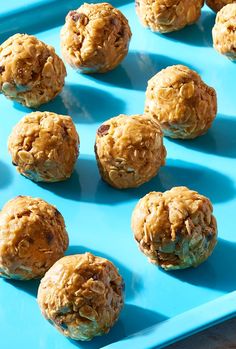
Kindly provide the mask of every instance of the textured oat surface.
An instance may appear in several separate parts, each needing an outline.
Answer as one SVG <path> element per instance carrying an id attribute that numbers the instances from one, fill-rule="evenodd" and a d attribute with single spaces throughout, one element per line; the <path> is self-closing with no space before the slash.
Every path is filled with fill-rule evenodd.
<path id="1" fill-rule="evenodd" d="M 92 73 L 97 72 L 102 73 L 113 69 L 121 62 L 128 52 L 129 43 L 131 36 L 130 28 L 127 20 L 123 14 L 117 9 L 107 3 L 93 4 L 89 4 L 85 3 L 75 11 L 70 11 L 67 16 L 65 24 L 61 31 L 61 48 L 64 59 L 74 68 L 80 70 L 85 73 Z"/>
<path id="2" fill-rule="evenodd" d="M 72 120 L 69 116 L 60 115 L 50 112 L 35 112 L 26 115 L 13 129 L 8 141 L 8 147 L 12 157 L 12 162 L 20 173 L 32 180 L 37 182 L 41 181 L 50 182 L 62 181 L 70 177 L 73 171 L 78 154 L 79 138 Z"/>
<path id="3" fill-rule="evenodd" d="M 197 21 L 200 16 L 202 7 L 204 3 L 204 0 L 136 0 L 136 11 L 139 17 L 141 22 L 145 27 L 149 27 L 152 31 L 156 32 L 155 31 L 163 33 L 175 31 L 181 29 L 187 25 L 192 24 Z"/>
<path id="4" fill-rule="evenodd" d="M 202 195 L 185 187 L 175 187 L 170 190 L 163 193 L 159 192 L 151 192 L 142 198 L 138 203 L 133 211 L 131 223 L 135 238 L 138 243 L 140 249 L 148 258 L 153 263 L 158 265 L 167 270 L 195 267 L 206 260 L 212 252 L 216 244 L 217 238 L 217 230 L 216 221 L 212 213 L 213 209 L 210 200 Z"/>
<path id="5" fill-rule="evenodd" d="M 68 236 L 65 227 L 64 219 L 60 213 L 55 207 L 40 199 L 27 196 L 20 196 L 9 201 L 2 209 L 0 213 L 0 275 L 7 278 L 20 279 L 24 280 L 29 279 L 42 277 L 45 273 L 57 260 L 63 256 L 68 244 Z"/>
<path id="6" fill-rule="evenodd" d="M 97 257 L 89 253 L 66 256 L 56 262 L 41 281 L 38 293 L 38 302 L 42 312 L 46 319 L 52 323 L 62 334 L 77 340 L 89 340 L 96 336 L 107 333 L 116 321 L 123 306 L 123 282 L 122 278 L 113 264 L 109 261 L 103 258 Z"/>
<path id="7" fill-rule="evenodd" d="M 206 0 L 206 4 L 214 11 L 217 12 L 221 10 L 225 5 L 233 3 L 236 3 L 236 1 L 234 0 Z"/>
<path id="8" fill-rule="evenodd" d="M 134 115 L 130 116 L 124 115 L 120 115 L 104 122 L 97 131 L 95 150 L 98 165 L 102 178 L 111 185 L 118 188 L 123 188 L 136 187 L 148 181 L 157 174 L 161 166 L 165 164 L 166 151 L 164 146 L 162 133 L 157 123 L 149 118 L 142 115 Z"/>
<path id="9" fill-rule="evenodd" d="M 63 87 L 66 74 L 66 70 L 63 62 L 57 55 L 53 47 L 47 45 L 33 36 L 25 34 L 16 34 L 6 40 L 0 47 L 0 88 L 2 93 L 7 97 L 29 107 L 36 107 L 51 100 L 60 92 Z"/>
<path id="10" fill-rule="evenodd" d="M 232 4 L 229 4 L 224 7 L 217 13 L 216 22 L 214 26 L 212 31 L 213 37 L 213 44 L 215 49 L 220 53 L 227 56 L 230 59 L 234 61 L 236 60 L 236 2 Z"/>
<path id="11" fill-rule="evenodd" d="M 164 134 L 172 138 L 194 138 L 205 133 L 210 127 L 216 115 L 217 109 L 217 100 L 215 90 L 204 83 L 199 75 L 194 71 L 182 65 L 174 65 L 162 70 L 154 76 L 148 81 L 148 85 L 146 93 L 145 112 L 158 121 Z"/>

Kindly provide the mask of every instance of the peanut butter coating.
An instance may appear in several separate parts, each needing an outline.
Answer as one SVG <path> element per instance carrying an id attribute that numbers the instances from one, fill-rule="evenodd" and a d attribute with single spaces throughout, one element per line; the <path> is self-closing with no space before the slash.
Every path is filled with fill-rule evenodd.
<path id="1" fill-rule="evenodd" d="M 107 333 L 117 320 L 124 303 L 123 290 L 123 280 L 115 266 L 111 262 L 106 259 L 92 255 L 91 253 L 80 254 L 67 256 L 57 261 L 47 273 L 41 281 L 38 292 L 38 303 L 45 318 L 59 330 L 62 334 L 75 340 L 88 341 L 95 337 Z"/>
<path id="2" fill-rule="evenodd" d="M 158 172 L 161 166 L 165 164 L 166 151 L 163 142 L 162 131 L 157 123 L 144 115 L 134 115 L 128 116 L 123 114 L 105 121 L 97 131 L 95 150 L 97 162 L 102 178 L 112 186 L 120 189 L 137 187 L 153 178 Z"/>
<path id="3" fill-rule="evenodd" d="M 66 74 L 66 70 L 63 61 L 56 55 L 54 48 L 42 42 L 32 35 L 22 34 L 15 34 L 2 43 L 0 47 L 0 90 L 6 97 L 16 101 L 26 106 L 35 108 L 53 99 L 62 89 L 64 85 L 64 81 Z"/>
<path id="4" fill-rule="evenodd" d="M 131 31 L 126 17 L 117 9 L 107 3 L 101 3 L 91 4 L 85 3 L 77 9 L 68 13 L 65 24 L 61 31 L 61 48 L 63 56 L 67 63 L 71 65 L 73 68 L 78 69 L 83 73 L 103 73 L 113 69 L 122 61 L 127 54 L 131 35 Z"/>
<path id="5" fill-rule="evenodd" d="M 18 196 L 5 204 L 0 213 L 0 274 L 2 277 L 22 280 L 27 280 L 42 277 L 45 273 L 57 260 L 63 256 L 68 246 L 68 238 L 63 217 L 57 209 L 43 200 L 26 196 Z"/>
<path id="6" fill-rule="evenodd" d="M 215 90 L 204 83 L 199 75 L 194 71 L 185 66 L 179 65 L 174 65 L 166 68 L 159 72 L 148 81 L 148 86 L 146 92 L 145 111 L 148 115 L 156 120 L 159 124 L 165 136 L 173 138 L 188 139 L 194 138 L 203 134 L 210 128 L 217 112 L 217 99 Z"/>
<path id="7" fill-rule="evenodd" d="M 139 200 L 133 212 L 131 222 L 132 229 L 136 240 L 141 251 L 148 257 L 149 261 L 167 270 L 183 269 L 190 267 L 196 267 L 207 259 L 211 254 L 217 242 L 217 227 L 215 218 L 212 213 L 213 209 L 210 200 L 202 195 L 185 187 L 175 187 L 170 190 L 163 192 L 151 192 Z"/>

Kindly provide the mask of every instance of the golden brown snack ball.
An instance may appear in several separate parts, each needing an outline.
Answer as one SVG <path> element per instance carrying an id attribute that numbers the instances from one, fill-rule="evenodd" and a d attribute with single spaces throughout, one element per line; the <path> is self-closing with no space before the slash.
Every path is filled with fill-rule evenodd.
<path id="1" fill-rule="evenodd" d="M 196 267 L 207 259 L 211 254 L 217 242 L 217 229 L 215 217 L 212 214 L 213 209 L 209 199 L 195 191 L 190 190 L 186 187 L 175 187 L 170 190 L 163 192 L 151 192 L 139 200 L 133 212 L 131 222 L 133 233 L 141 251 L 148 257 L 149 261 L 167 270 L 182 269 L 190 267 Z"/>
<path id="2" fill-rule="evenodd" d="M 121 114 L 104 122 L 98 129 L 96 137 L 95 150 L 98 166 L 103 179 L 112 186 L 120 189 L 137 187 L 153 178 L 158 172 L 161 166 L 165 164 L 166 151 L 163 142 L 162 132 L 158 124 L 153 120 L 143 115 L 135 115 L 129 116 Z"/>
<path id="3" fill-rule="evenodd" d="M 32 35 L 22 34 L 15 34 L 2 43 L 0 47 L 0 90 L 5 96 L 22 104 L 28 107 L 36 107 L 53 99 L 62 89 L 64 85 L 64 81 L 66 74 L 66 70 L 63 62 L 55 52 L 54 48 L 42 42 Z"/>
<path id="4" fill-rule="evenodd" d="M 117 320 L 124 303 L 123 290 L 124 286 L 122 278 L 114 265 L 109 260 L 95 256 L 90 253 L 80 254 L 67 256 L 57 261 L 47 273 L 41 281 L 38 292 L 38 303 L 45 318 L 59 330 L 62 334 L 75 340 L 87 341 L 93 338 L 107 333 Z"/>
<path id="5" fill-rule="evenodd" d="M 42 277 L 45 273 L 57 260 L 63 256 L 68 246 L 68 238 L 63 217 L 57 209 L 42 199 L 25 196 L 18 196 L 5 204 L 0 214 L 0 276 L 7 278 L 25 280 Z"/>
<path id="6" fill-rule="evenodd" d="M 206 0 L 206 4 L 214 11 L 217 12 L 221 10 L 225 5 L 233 3 L 236 3 L 236 1 L 234 0 Z"/>
<path id="7" fill-rule="evenodd" d="M 54 182 L 66 180 L 71 176 L 79 153 L 79 137 L 72 119 L 68 116 L 60 115 L 50 112 L 33 112 L 25 116 L 13 129 L 8 141 L 8 148 L 11 155 L 13 164 L 16 166 L 18 172 L 30 179 L 36 182 Z"/>
<path id="8" fill-rule="evenodd" d="M 149 27 L 152 31 L 156 32 L 165 33 L 174 31 L 179 30 L 188 25 L 195 23 L 199 18 L 201 14 L 201 9 L 204 3 L 204 0 L 135 0 L 136 6 L 136 11 L 140 20 L 144 27 Z"/>
<path id="9" fill-rule="evenodd" d="M 217 113 L 217 99 L 215 90 L 204 83 L 199 75 L 194 71 L 185 66 L 179 65 L 174 65 L 160 71 L 148 81 L 148 86 L 146 92 L 145 112 L 159 123 L 164 135 L 172 138 L 189 139 L 205 134 L 210 127 Z"/>
<path id="10" fill-rule="evenodd" d="M 103 73 L 113 69 L 124 59 L 128 52 L 129 43 L 131 36 L 131 31 L 126 17 L 117 9 L 107 3 L 99 3 L 91 4 L 85 3 L 77 9 L 68 13 L 65 24 L 61 31 L 61 48 L 63 56 L 67 63 L 71 65 L 73 68 L 78 69 L 83 73 Z"/>
<path id="11" fill-rule="evenodd" d="M 215 24 L 212 31 L 213 37 L 213 44 L 215 49 L 220 53 L 224 55 L 233 61 L 236 61 L 236 2 L 232 4 L 229 4 L 224 7 L 217 13 L 216 20 Z"/>

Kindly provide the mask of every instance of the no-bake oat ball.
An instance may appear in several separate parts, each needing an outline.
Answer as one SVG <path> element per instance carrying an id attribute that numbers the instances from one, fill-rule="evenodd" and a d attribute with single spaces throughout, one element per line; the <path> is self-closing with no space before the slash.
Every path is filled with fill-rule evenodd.
<path id="1" fill-rule="evenodd" d="M 175 187 L 163 193 L 159 192 L 151 192 L 142 198 L 138 203 L 133 211 L 131 223 L 135 238 L 141 251 L 148 257 L 149 261 L 160 266 L 166 270 L 182 269 L 190 267 L 196 267 L 207 259 L 211 254 L 217 242 L 217 229 L 215 217 L 212 214 L 213 209 L 210 200 L 202 195 L 185 187 Z"/>
<path id="2" fill-rule="evenodd" d="M 206 4 L 214 11 L 217 12 L 221 10 L 225 5 L 233 3 L 236 3 L 236 1 L 234 0 L 206 0 Z"/>
<path id="3" fill-rule="evenodd" d="M 61 48 L 63 56 L 67 63 L 70 64 L 73 68 L 78 69 L 83 73 L 103 73 L 113 69 L 122 61 L 127 54 L 131 36 L 131 32 L 128 21 L 120 11 L 107 3 L 98 3 L 92 4 L 84 3 L 81 7 L 68 13 L 65 24 L 61 31 Z"/>
<path id="4" fill-rule="evenodd" d="M 27 196 L 19 196 L 7 202 L 0 213 L 0 274 L 2 277 L 22 280 L 27 280 L 42 277 L 45 273 L 57 260 L 63 256 L 68 246 L 68 238 L 63 217 L 55 207 L 44 201 L 38 198 L 34 198 Z"/>
<path id="5" fill-rule="evenodd" d="M 45 318 L 51 323 L 64 335 L 73 339 L 84 341 L 91 340 L 93 337 L 102 335 L 108 332 L 118 318 L 123 305 L 123 280 L 115 266 L 111 262 L 106 259 L 92 255 L 91 253 L 80 254 L 67 256 L 57 261 L 44 277 L 41 281 L 38 292 L 38 303 Z"/>
<path id="6" fill-rule="evenodd" d="M 51 112 L 34 112 L 25 116 L 14 128 L 8 140 L 8 146 L 12 159 L 13 165 L 15 165 L 19 173 L 36 182 L 55 182 L 65 180 L 71 176 L 79 153 L 79 137 L 77 133 L 71 117 L 63 115 L 59 115 Z"/>
<path id="7" fill-rule="evenodd" d="M 145 112 L 156 120 L 159 124 L 165 136 L 173 138 L 188 139 L 194 138 L 203 134 L 210 128 L 217 112 L 217 99 L 215 90 L 204 83 L 199 75 L 194 71 L 185 66 L 178 65 L 168 67 L 159 72 L 148 81 L 148 86 L 146 92 Z"/>
<path id="8" fill-rule="evenodd" d="M 204 3 L 204 0 L 135 0 L 136 6 L 136 11 L 141 22 L 145 27 L 149 27 L 152 31 L 156 32 L 165 33 L 174 31 L 179 30 L 188 25 L 195 23 L 201 15 L 201 9 Z"/>
<path id="9" fill-rule="evenodd" d="M 212 31 L 213 37 L 213 44 L 215 49 L 220 53 L 226 56 L 233 61 L 236 61 L 236 1 L 235 3 L 229 4 L 224 7 L 217 13 L 216 22 L 214 26 Z"/>
<path id="10" fill-rule="evenodd" d="M 22 104 L 28 107 L 36 107 L 53 99 L 63 88 L 66 71 L 63 61 L 56 55 L 54 48 L 44 43 L 33 36 L 25 34 L 15 34 L 2 43 L 0 47 L 0 90 L 5 96 Z"/>
<path id="11" fill-rule="evenodd" d="M 153 120 L 143 115 L 134 115 L 130 116 L 124 115 L 120 115 L 106 121 L 98 128 L 96 137 L 95 150 L 98 166 L 103 179 L 112 186 L 121 189 L 126 188 L 137 187 L 146 182 L 156 175 L 159 170 L 165 163 L 166 151 L 163 142 L 162 132 L 158 124 Z"/>

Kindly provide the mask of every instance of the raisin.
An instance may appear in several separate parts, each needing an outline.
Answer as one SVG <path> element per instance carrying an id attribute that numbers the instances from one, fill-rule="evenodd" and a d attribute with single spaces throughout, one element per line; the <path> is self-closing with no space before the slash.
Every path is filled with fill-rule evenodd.
<path id="1" fill-rule="evenodd" d="M 77 11 L 71 11 L 70 14 L 69 14 L 73 21 L 75 22 L 79 21 L 81 24 L 86 25 L 87 25 L 89 21 L 87 16 L 86 15 L 82 13 L 78 13 Z"/>
<path id="2" fill-rule="evenodd" d="M 50 244 L 54 237 L 52 233 L 50 232 L 45 232 L 45 237 L 48 243 L 49 244 Z"/>
<path id="3" fill-rule="evenodd" d="M 98 128 L 97 133 L 97 135 L 101 137 L 108 134 L 108 131 L 110 127 L 110 125 L 104 125 L 106 124 L 102 125 Z"/>
<path id="4" fill-rule="evenodd" d="M 4 72 L 5 71 L 5 67 L 4 66 L 0 66 L 0 74 Z"/>

